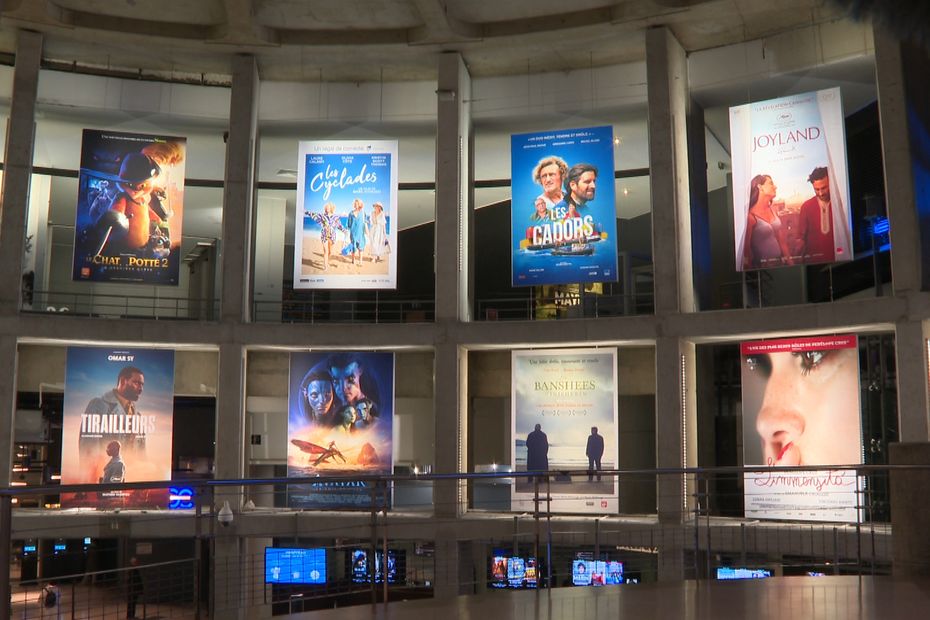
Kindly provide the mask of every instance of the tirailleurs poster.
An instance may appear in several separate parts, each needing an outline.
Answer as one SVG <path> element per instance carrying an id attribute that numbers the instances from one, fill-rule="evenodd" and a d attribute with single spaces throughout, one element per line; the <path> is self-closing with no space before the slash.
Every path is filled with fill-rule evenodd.
<path id="1" fill-rule="evenodd" d="M 61 484 L 113 484 L 114 483 L 171 480 L 174 371 L 174 351 L 165 349 L 68 347 L 63 418 Z M 61 494 L 61 507 L 128 508 L 168 508 L 168 493 L 166 489 L 107 490 Z"/>

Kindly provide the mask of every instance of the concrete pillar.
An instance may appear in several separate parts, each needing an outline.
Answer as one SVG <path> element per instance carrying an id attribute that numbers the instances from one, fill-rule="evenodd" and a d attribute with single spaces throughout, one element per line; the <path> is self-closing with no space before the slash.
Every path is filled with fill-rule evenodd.
<path id="1" fill-rule="evenodd" d="M 0 487 L 8 487 L 12 479 L 12 458 L 14 435 L 14 422 L 17 393 L 17 340 L 15 336 L 8 335 L 0 337 L 0 359 L 7 360 L 0 372 L 0 403 L 7 403 L 7 407 L 0 406 L 0 460 Z"/>
<path id="2" fill-rule="evenodd" d="M 893 575 L 897 578 L 925 578 L 930 576 L 930 537 L 926 534 L 930 528 L 930 514 L 927 510 L 927 498 L 930 494 L 930 472 L 926 469 L 892 471 L 890 478 L 890 493 L 893 539 Z M 927 466 L 930 462 L 930 443 L 896 443 L 889 446 L 890 464 Z"/>
<path id="3" fill-rule="evenodd" d="M 215 442 L 215 478 L 220 479 L 242 478 L 245 474 L 245 356 L 243 348 L 237 344 L 221 344 L 220 348 L 217 399 L 216 437 Z M 246 563 L 242 559 L 244 540 L 236 536 L 242 498 L 242 487 L 225 487 L 214 492 L 214 511 L 220 510 L 226 500 L 235 514 L 233 523 L 227 526 L 214 523 L 216 537 L 213 547 L 213 569 L 211 573 L 213 600 L 213 617 L 234 618 L 244 618 L 247 602 L 243 595 Z"/>
<path id="4" fill-rule="evenodd" d="M 896 322 L 895 331 L 895 345 L 897 392 L 897 403 L 899 422 L 898 440 L 902 442 L 925 442 L 930 440 L 930 417 L 928 417 L 928 389 L 927 336 L 922 321 L 916 320 Z"/>
<path id="5" fill-rule="evenodd" d="M 922 65 L 918 67 L 905 65 L 904 45 L 892 34 L 880 27 L 874 29 L 875 58 L 887 211 L 890 225 L 892 277 L 894 294 L 901 295 L 920 290 L 922 265 L 921 234 L 930 224 L 919 220 L 930 218 L 930 213 L 919 218 L 919 209 L 915 209 L 916 199 L 912 166 L 914 162 L 908 122 L 909 113 L 917 113 L 908 103 L 909 81 L 914 80 L 926 85 L 926 52 Z M 930 254 L 930 243 L 926 243 L 927 247 Z"/>
<path id="6" fill-rule="evenodd" d="M 687 61 L 684 50 L 667 27 L 657 27 L 646 30 L 646 56 L 647 72 L 650 175 L 655 293 L 655 311 L 657 315 L 681 312 L 692 312 L 695 308 L 692 272 L 690 194 L 688 162 L 687 119 L 689 97 L 688 86 Z"/>
<path id="7" fill-rule="evenodd" d="M 450 524 L 436 529 L 434 563 L 434 600 L 447 600 L 457 597 L 460 593 L 460 560 L 459 543 L 456 538 L 457 534 L 454 524 Z"/>
<path id="8" fill-rule="evenodd" d="M 434 368 L 435 437 L 434 441 L 435 455 L 435 473 L 451 473 L 464 472 L 466 468 L 467 429 L 465 383 L 467 368 L 467 352 L 454 343 L 442 342 L 435 347 Z M 455 517 L 465 512 L 467 499 L 466 485 L 458 481 L 434 481 L 433 497 L 435 516 L 440 517 Z"/>
<path id="9" fill-rule="evenodd" d="M 656 465 L 659 469 L 670 468 L 692 467 L 697 465 L 697 450 L 695 349 L 693 344 L 681 341 L 673 337 L 659 337 L 656 342 L 656 375 L 657 379 L 656 400 Z M 657 512 L 661 523 L 681 523 L 689 517 L 694 506 L 695 482 L 691 476 L 675 475 L 666 475 L 657 478 Z"/>
<path id="10" fill-rule="evenodd" d="M 251 244 L 253 225 L 253 206 L 255 198 L 254 176 L 257 169 L 257 125 L 259 98 L 259 79 L 255 57 L 248 55 L 238 55 L 232 59 L 232 93 L 230 107 L 223 206 L 222 238 L 220 246 L 221 287 L 221 318 L 223 322 L 249 322 L 251 314 Z"/>
<path id="11" fill-rule="evenodd" d="M 34 120 L 43 40 L 42 34 L 19 29 L 17 36 L 15 67 L 4 160 L 4 168 L 2 192 L 2 209 L 0 213 L 0 264 L 4 265 L 0 273 L 0 315 L 15 315 L 19 312 L 22 287 L 22 268 L 24 253 L 35 134 Z"/>
<path id="12" fill-rule="evenodd" d="M 435 262 L 436 322 L 470 320 L 472 306 L 471 289 L 470 249 L 473 244 L 473 212 L 471 185 L 471 164 L 470 76 L 462 58 L 458 53 L 443 53 L 439 58 L 437 101 Z"/>

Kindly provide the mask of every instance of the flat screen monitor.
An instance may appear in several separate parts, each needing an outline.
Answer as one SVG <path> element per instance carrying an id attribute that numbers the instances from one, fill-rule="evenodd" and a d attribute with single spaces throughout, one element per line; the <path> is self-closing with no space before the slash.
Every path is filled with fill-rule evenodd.
<path id="1" fill-rule="evenodd" d="M 534 588 L 538 587 L 538 567 L 536 559 L 532 557 L 528 558 L 513 556 L 496 555 L 491 558 L 491 576 L 490 585 L 494 588 L 511 588 L 515 589 Z"/>
<path id="2" fill-rule="evenodd" d="M 572 583 L 576 586 L 604 586 L 607 582 L 607 562 L 600 560 L 574 559 L 572 566 Z"/>
<path id="3" fill-rule="evenodd" d="M 23 553 L 26 554 L 35 553 L 37 550 L 37 546 L 34 544 L 28 544 L 23 547 Z"/>
<path id="4" fill-rule="evenodd" d="M 355 583 L 369 583 L 368 568 L 368 551 L 364 549 L 355 549 L 350 552 L 351 580 Z M 388 549 L 387 573 L 388 583 L 398 583 L 398 559 L 404 557 L 404 552 Z M 383 582 L 384 572 L 382 565 L 383 551 L 377 550 L 375 554 L 375 581 L 379 583 Z"/>
<path id="5" fill-rule="evenodd" d="M 508 572 L 509 556 L 495 556 L 492 558 L 491 569 L 491 586 L 495 588 L 504 588 L 508 587 Z"/>
<path id="6" fill-rule="evenodd" d="M 326 553 L 324 548 L 287 548 L 265 547 L 265 582 L 275 584 L 326 584 Z"/>
<path id="7" fill-rule="evenodd" d="M 728 580 L 755 579 L 771 577 L 771 571 L 764 569 L 758 569 L 738 567 L 739 568 L 725 567 L 718 567 L 716 578 L 719 580 Z"/>

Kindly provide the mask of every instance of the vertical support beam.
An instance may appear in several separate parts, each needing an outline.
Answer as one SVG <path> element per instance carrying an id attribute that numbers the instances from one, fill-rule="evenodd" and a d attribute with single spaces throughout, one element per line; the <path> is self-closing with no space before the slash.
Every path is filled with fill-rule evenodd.
<path id="1" fill-rule="evenodd" d="M 221 318 L 223 322 L 249 322 L 251 314 L 251 243 L 253 227 L 253 207 L 255 199 L 254 177 L 257 166 L 257 125 L 259 101 L 259 79 L 255 57 L 248 55 L 239 55 L 232 58 L 232 85 L 224 183 L 222 238 L 220 246 L 221 289 Z"/>
<path id="2" fill-rule="evenodd" d="M 908 80 L 926 81 L 926 56 L 922 66 L 909 69 L 904 63 L 903 45 L 896 37 L 883 28 L 877 26 L 874 31 L 875 57 L 887 212 L 890 224 L 892 277 L 894 294 L 900 296 L 920 290 L 922 266 L 920 233 L 927 224 L 919 220 L 930 217 L 927 213 L 922 218 L 916 204 L 913 169 L 914 164 L 909 127 Z"/>
<path id="3" fill-rule="evenodd" d="M 0 406 L 3 415 L 0 415 L 0 487 L 8 487 L 12 479 L 12 466 L 14 435 L 14 425 L 17 391 L 17 368 L 18 364 L 17 351 L 17 340 L 15 336 L 8 335 L 0 337 L 0 359 L 7 360 L 0 372 L 0 403 L 8 403 L 5 407 Z M 0 545 L 5 544 L 0 540 Z"/>
<path id="4" fill-rule="evenodd" d="M 445 474 L 465 471 L 467 436 L 464 387 L 467 368 L 467 352 L 461 349 L 454 343 L 443 342 L 436 345 L 434 357 L 435 447 L 435 472 Z M 435 566 L 434 598 L 440 599 L 458 596 L 460 583 L 460 556 L 456 526 L 449 520 L 448 524 L 437 529 L 434 560 Z M 464 513 L 467 501 L 467 488 L 463 482 L 456 480 L 434 481 L 433 496 L 435 517 L 439 519 L 455 519 Z"/>
<path id="5" fill-rule="evenodd" d="M 662 336 L 656 340 L 656 378 L 663 383 L 656 390 L 656 465 L 658 469 L 696 466 L 697 458 L 696 392 L 694 385 L 696 378 L 694 345 L 672 337 Z M 670 531 L 679 531 L 677 525 L 685 522 L 694 509 L 695 482 L 693 476 L 677 475 L 663 475 L 657 481 L 657 512 L 660 522 Z M 679 580 L 684 578 L 682 557 L 684 541 L 681 536 L 669 535 L 659 559 L 659 580 Z"/>
<path id="6" fill-rule="evenodd" d="M 464 389 L 467 367 L 467 352 L 454 343 L 442 342 L 435 345 L 434 368 L 435 385 L 434 393 L 435 413 L 434 438 L 435 454 L 435 472 L 445 474 L 464 472 L 466 467 L 467 424 Z M 433 490 L 434 510 L 436 517 L 455 517 L 464 513 L 467 500 L 467 489 L 465 484 L 457 480 L 435 481 Z"/>
<path id="7" fill-rule="evenodd" d="M 218 385 L 223 386 L 217 393 L 217 412 L 215 446 L 215 478 L 220 479 L 243 478 L 246 472 L 245 457 L 245 360 L 243 348 L 237 344 L 220 344 Z M 215 533 L 213 567 L 211 573 L 213 600 L 211 617 L 244 618 L 245 614 L 243 594 L 246 562 L 242 557 L 245 539 L 237 536 L 237 522 L 240 517 L 241 487 L 222 487 L 215 491 L 213 516 L 215 520 L 216 511 L 228 500 L 234 515 L 234 522 L 226 526 L 213 523 Z"/>
<path id="8" fill-rule="evenodd" d="M 687 119 L 689 97 L 688 86 L 687 61 L 684 50 L 666 27 L 657 27 L 646 30 L 646 47 L 650 173 L 650 185 L 652 209 L 653 256 L 655 289 L 655 311 L 657 315 L 682 312 L 692 312 L 695 308 L 692 269 L 690 195 L 688 162 Z"/>
<path id="9" fill-rule="evenodd" d="M 470 320 L 472 303 L 471 290 L 470 250 L 473 234 L 473 215 L 471 183 L 471 137 L 470 100 L 471 80 L 461 55 L 457 53 L 444 53 L 439 56 L 437 103 L 435 269 L 436 323 Z"/>
<path id="10" fill-rule="evenodd" d="M 895 324 L 895 346 L 897 389 L 897 403 L 899 422 L 899 442 L 930 442 L 930 424 L 927 381 L 928 373 L 927 344 L 927 333 L 921 320 L 902 320 Z"/>
<path id="11" fill-rule="evenodd" d="M 0 273 L 0 314 L 8 316 L 19 313 L 22 288 L 22 268 L 24 253 L 35 134 L 34 121 L 43 39 L 42 33 L 18 30 L 13 87 L 5 152 L 2 191 L 2 209 L 0 213 L 0 264 L 4 265 Z"/>

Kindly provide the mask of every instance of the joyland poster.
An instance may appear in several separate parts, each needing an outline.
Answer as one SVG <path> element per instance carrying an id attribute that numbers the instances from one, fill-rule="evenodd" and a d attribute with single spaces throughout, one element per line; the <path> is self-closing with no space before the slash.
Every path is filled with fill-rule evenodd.
<path id="1" fill-rule="evenodd" d="M 522 286 L 617 281 L 617 227 L 614 185 L 613 127 L 582 128 L 511 136 L 512 186 L 511 209 L 512 261 L 512 286 Z"/>
<path id="2" fill-rule="evenodd" d="M 618 461 L 618 414 L 616 349 L 591 349 L 516 351 L 512 352 L 512 430 L 513 444 L 511 463 L 514 471 L 575 470 L 574 476 L 551 475 L 548 482 L 554 511 L 580 513 L 615 513 L 619 509 L 617 477 L 599 475 L 597 470 L 616 470 Z M 511 508 L 516 511 L 533 509 L 534 479 L 527 477 L 515 478 L 511 498 Z M 543 493 L 547 484 L 541 479 L 540 488 Z"/>
<path id="3" fill-rule="evenodd" d="M 735 264 L 738 271 L 804 264 L 828 263 L 852 260 L 851 221 L 843 109 L 839 87 L 734 107 L 730 108 Z"/>
<path id="4" fill-rule="evenodd" d="M 741 343 L 744 466 L 772 466 L 767 472 L 744 472 L 744 508 L 746 518 L 855 522 L 860 503 L 857 493 L 865 488 L 853 470 L 778 471 L 778 467 L 863 464 L 860 414 L 859 355 L 856 335 L 832 335 L 747 342 Z"/>
<path id="5" fill-rule="evenodd" d="M 68 347 L 63 416 L 61 484 L 89 484 L 170 480 L 172 471 L 172 439 L 174 372 L 174 350 L 165 350 Z M 61 507 L 128 508 L 168 507 L 168 488 L 154 489 L 61 494 Z"/>
<path id="6" fill-rule="evenodd" d="M 168 285 L 178 285 L 182 231 L 186 138 L 125 133 L 84 129 L 76 215 L 72 279 L 76 281 L 123 282 Z"/>
<path id="7" fill-rule="evenodd" d="M 309 483 L 289 486 L 289 506 L 296 508 L 339 509 L 370 509 L 373 489 L 370 483 L 351 479 L 352 475 L 390 475 L 393 471 L 394 357 L 392 353 L 374 352 L 330 352 L 292 353 L 290 360 L 287 470 L 289 477 L 345 477 L 346 481 Z M 380 490 L 376 500 L 379 507 L 390 506 L 391 498 L 389 488 L 387 498 Z"/>
<path id="8" fill-rule="evenodd" d="M 397 141 L 316 141 L 299 143 L 297 208 L 295 240 L 294 288 L 363 289 L 396 289 L 397 210 L 398 204 Z"/>

